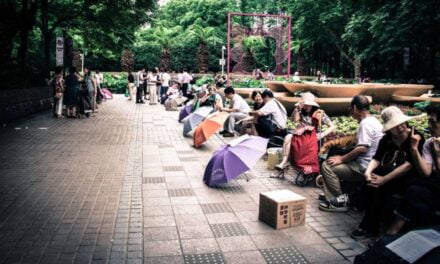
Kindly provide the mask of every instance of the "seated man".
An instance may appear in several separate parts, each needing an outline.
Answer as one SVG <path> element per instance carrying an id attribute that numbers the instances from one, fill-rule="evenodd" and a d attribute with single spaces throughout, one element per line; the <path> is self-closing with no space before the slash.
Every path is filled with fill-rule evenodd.
<path id="1" fill-rule="evenodd" d="M 364 173 L 373 156 L 376 152 L 379 142 L 383 135 L 382 130 L 382 125 L 375 117 L 370 115 L 369 110 L 369 102 L 367 97 L 361 95 L 357 95 L 352 99 L 350 109 L 351 114 L 359 123 L 359 128 L 357 134 L 357 145 L 352 151 L 342 156 L 332 156 L 322 163 L 321 168 L 321 173 L 323 177 L 323 185 L 325 200 L 319 204 L 319 209 L 326 211 L 341 212 L 346 212 L 348 209 L 347 205 L 348 201 L 348 195 L 342 193 L 341 185 L 340 181 L 360 182 L 364 180 Z"/>
<path id="2" fill-rule="evenodd" d="M 433 217 L 434 212 L 440 210 L 440 169 L 440 143 L 437 138 L 440 137 L 440 104 L 430 104 L 426 109 L 429 116 L 428 123 L 428 127 L 432 136 L 424 143 L 422 153 L 420 153 L 418 147 L 419 143 L 422 139 L 420 135 L 416 134 L 413 129 L 411 135 L 411 153 L 414 160 L 414 165 L 421 177 L 409 187 L 404 196 L 403 200 L 395 211 L 396 218 L 387 231 L 387 234 L 394 235 L 399 233 L 403 227 L 409 223 L 413 227 L 429 224 L 439 225 L 439 219 Z"/>
<path id="3" fill-rule="evenodd" d="M 234 136 L 233 132 L 234 126 L 236 122 L 249 117 L 250 108 L 246 101 L 239 95 L 235 93 L 233 87 L 227 86 L 224 91 L 226 99 L 230 99 L 229 108 L 221 108 L 220 110 L 230 113 L 228 118 L 224 124 L 223 137 L 232 137 Z"/>
<path id="4" fill-rule="evenodd" d="M 257 120 L 255 125 L 258 135 L 262 137 L 269 138 L 273 135 L 277 134 L 280 130 L 285 130 L 287 121 L 287 112 L 283 105 L 279 101 L 275 99 L 273 94 L 271 90 L 266 90 L 262 93 L 264 105 L 260 110 L 251 111 L 250 114 Z"/>

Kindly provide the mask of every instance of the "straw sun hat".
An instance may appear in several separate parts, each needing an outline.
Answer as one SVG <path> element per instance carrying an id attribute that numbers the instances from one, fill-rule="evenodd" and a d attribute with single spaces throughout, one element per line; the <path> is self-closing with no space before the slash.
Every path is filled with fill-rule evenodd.
<path id="1" fill-rule="evenodd" d="M 386 108 L 381 112 L 381 117 L 384 123 L 383 126 L 383 130 L 381 131 L 385 132 L 401 124 L 413 119 L 419 118 L 425 115 L 425 114 L 420 115 L 416 116 L 408 116 L 403 113 L 398 107 L 394 106 L 390 106 Z"/>
<path id="2" fill-rule="evenodd" d="M 313 106 L 320 107 L 315 101 L 315 97 L 312 93 L 308 92 L 301 94 L 302 100 L 295 105 L 297 105 L 301 103 L 305 105 L 309 105 Z"/>

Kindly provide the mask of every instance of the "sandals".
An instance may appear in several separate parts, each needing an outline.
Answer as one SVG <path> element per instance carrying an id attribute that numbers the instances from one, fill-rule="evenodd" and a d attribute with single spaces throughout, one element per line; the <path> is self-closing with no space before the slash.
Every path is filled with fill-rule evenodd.
<path id="1" fill-rule="evenodd" d="M 285 178 L 284 173 L 284 171 L 280 171 L 278 170 L 272 173 L 271 174 L 269 177 L 272 178 L 284 179 Z"/>

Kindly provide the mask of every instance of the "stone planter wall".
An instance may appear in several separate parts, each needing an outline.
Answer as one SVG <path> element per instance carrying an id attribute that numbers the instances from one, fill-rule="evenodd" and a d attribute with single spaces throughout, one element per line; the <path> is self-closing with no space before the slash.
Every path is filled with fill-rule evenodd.
<path id="1" fill-rule="evenodd" d="M 52 108 L 53 99 L 53 95 L 52 87 L 36 87 L 27 89 L 4 90 L 0 90 L 0 125 L 26 116 L 32 114 Z"/>

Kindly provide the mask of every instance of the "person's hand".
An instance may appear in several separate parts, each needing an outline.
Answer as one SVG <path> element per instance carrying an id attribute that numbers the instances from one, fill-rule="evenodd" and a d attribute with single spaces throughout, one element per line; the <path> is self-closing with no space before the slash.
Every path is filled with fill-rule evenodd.
<path id="1" fill-rule="evenodd" d="M 371 176 L 371 180 L 366 184 L 371 187 L 378 188 L 381 186 L 382 186 L 387 182 L 387 178 L 382 176 L 380 176 L 376 174 L 372 173 Z"/>
<path id="2" fill-rule="evenodd" d="M 338 155 L 334 155 L 336 156 L 333 156 L 327 159 L 326 162 L 332 167 L 343 163 L 342 156 Z"/>
<path id="3" fill-rule="evenodd" d="M 417 150 L 418 148 L 419 143 L 421 139 L 421 136 L 417 134 L 415 134 L 414 129 L 414 127 L 412 127 L 410 137 L 410 146 L 411 150 Z"/>
<path id="4" fill-rule="evenodd" d="M 370 183 L 372 179 L 372 173 L 366 172 L 365 172 L 364 176 L 367 183 Z"/>

